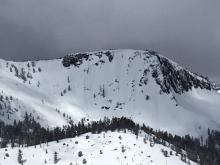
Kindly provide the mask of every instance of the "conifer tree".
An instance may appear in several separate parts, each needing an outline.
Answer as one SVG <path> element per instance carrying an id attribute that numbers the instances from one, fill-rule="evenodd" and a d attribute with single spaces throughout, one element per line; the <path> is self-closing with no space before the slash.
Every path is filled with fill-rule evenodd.
<path id="1" fill-rule="evenodd" d="M 57 158 L 58 153 L 56 152 L 54 152 L 54 163 L 55 165 L 58 161 L 58 156 Z"/>
<path id="2" fill-rule="evenodd" d="M 17 157 L 18 163 L 23 165 L 22 155 L 23 155 L 21 150 L 19 148 L 18 153 L 18 159 Z"/>

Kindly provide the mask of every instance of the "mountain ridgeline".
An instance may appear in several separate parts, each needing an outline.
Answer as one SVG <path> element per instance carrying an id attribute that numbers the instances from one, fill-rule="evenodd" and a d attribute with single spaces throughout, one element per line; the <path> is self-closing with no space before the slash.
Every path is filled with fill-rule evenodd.
<path id="1" fill-rule="evenodd" d="M 180 67 L 179 67 L 174 63 L 168 59 L 158 54 L 157 52 L 153 51 L 148 51 L 148 50 L 144 52 L 145 56 L 144 60 L 145 60 L 152 57 L 152 56 L 156 57 L 159 63 L 155 65 L 154 64 L 150 65 L 150 66 L 152 70 L 152 77 L 155 78 L 156 83 L 160 86 L 162 91 L 165 93 L 170 93 L 173 89 L 176 93 L 180 94 L 188 91 L 192 89 L 193 88 L 191 87 L 204 89 L 211 90 L 213 85 L 212 84 L 208 79 L 207 77 L 203 77 L 202 75 L 198 75 L 194 73 L 192 73 Z M 94 65 L 98 66 L 100 61 L 100 63 L 105 63 L 106 61 L 102 60 L 102 56 L 104 56 L 108 57 L 108 61 L 107 62 L 111 62 L 114 58 L 114 54 L 110 51 L 101 51 L 99 52 L 94 53 L 96 54 L 86 53 L 82 53 L 70 54 L 65 56 L 62 61 L 64 67 L 70 67 L 72 64 L 75 68 L 76 67 L 82 64 L 85 59 L 85 61 L 90 60 L 92 60 L 88 58 L 93 55 L 94 55 L 100 58 L 100 60 Z M 147 71 L 149 71 L 149 67 L 148 68 L 144 70 L 144 72 L 143 76 L 145 76 Z M 136 56 L 132 57 L 135 58 Z M 142 85 L 143 83 L 139 84 Z M 144 77 L 141 78 L 144 79 Z"/>

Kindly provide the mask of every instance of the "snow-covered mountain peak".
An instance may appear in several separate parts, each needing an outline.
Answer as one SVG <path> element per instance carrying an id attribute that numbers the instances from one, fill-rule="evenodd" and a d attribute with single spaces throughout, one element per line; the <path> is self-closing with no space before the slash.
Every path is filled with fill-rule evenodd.
<path id="1" fill-rule="evenodd" d="M 209 80 L 184 69 L 174 62 L 155 52 L 151 51 L 129 50 L 105 50 L 101 51 L 71 54 L 60 59 L 36 61 L 15 62 L 0 60 L 0 88 L 1 94 L 0 105 L 0 119 L 8 123 L 13 123 L 14 119 L 19 120 L 23 119 L 25 112 L 31 113 L 42 125 L 51 127 L 64 125 L 70 122 L 77 122 L 84 118 L 88 120 L 98 120 L 103 117 L 122 116 L 129 117 L 140 123 L 143 123 L 157 129 L 161 129 L 176 133 L 183 134 L 191 133 L 195 135 L 200 135 L 207 131 L 208 126 L 220 130 L 219 116 L 220 96 Z"/>
<path id="2" fill-rule="evenodd" d="M 143 76 L 147 74 L 147 72 L 152 72 L 152 75 L 155 79 L 157 84 L 160 85 L 162 91 L 166 93 L 170 93 L 172 89 L 175 92 L 180 94 L 192 89 L 192 87 L 211 90 L 212 88 L 212 83 L 206 78 L 202 76 L 198 76 L 198 75 L 186 70 L 171 60 L 153 51 L 149 51 L 127 50 L 106 50 L 108 51 L 91 52 L 83 53 L 69 54 L 63 58 L 62 62 L 65 67 L 70 67 L 72 64 L 74 67 L 78 67 L 84 63 L 89 63 L 97 66 L 100 64 L 110 63 L 115 60 L 118 61 L 118 57 L 124 59 L 125 64 L 128 60 L 128 64 L 129 65 L 125 66 L 128 71 L 131 64 L 136 63 L 139 59 L 144 64 L 136 67 L 141 69 L 139 71 L 143 72 Z"/>

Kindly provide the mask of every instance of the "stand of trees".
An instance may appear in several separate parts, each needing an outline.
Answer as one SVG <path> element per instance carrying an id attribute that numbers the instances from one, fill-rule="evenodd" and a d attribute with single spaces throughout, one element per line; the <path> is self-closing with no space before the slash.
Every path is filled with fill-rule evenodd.
<path id="1" fill-rule="evenodd" d="M 61 127 L 56 127 L 52 129 L 41 127 L 39 123 L 35 121 L 31 114 L 26 114 L 24 120 L 16 122 L 15 120 L 13 125 L 6 125 L 2 122 L 0 122 L 1 147 L 7 147 L 8 143 L 13 147 L 18 146 L 25 147 L 37 145 L 43 143 L 47 143 L 53 141 L 58 141 L 62 139 L 68 138 L 72 138 L 89 132 L 94 133 L 100 133 L 104 131 L 118 131 L 127 129 L 134 133 L 137 137 L 140 130 L 145 132 L 153 137 L 153 142 L 168 146 L 170 146 L 176 153 L 181 155 L 181 158 L 188 157 L 189 159 L 201 164 L 202 165 L 220 165 L 220 132 L 208 130 L 208 137 L 203 143 L 203 138 L 200 139 L 194 138 L 189 135 L 183 137 L 171 134 L 166 132 L 154 130 L 151 128 L 144 125 L 140 126 L 140 125 L 133 122 L 132 120 L 125 117 L 118 118 L 114 117 L 112 119 L 106 118 L 102 120 L 87 123 L 83 120 L 79 123 Z M 186 158 L 181 160 L 186 161 Z"/>

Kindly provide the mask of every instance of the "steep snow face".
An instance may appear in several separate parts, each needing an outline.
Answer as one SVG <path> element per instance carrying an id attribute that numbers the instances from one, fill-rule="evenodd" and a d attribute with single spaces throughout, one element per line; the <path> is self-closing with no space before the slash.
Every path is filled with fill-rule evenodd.
<path id="1" fill-rule="evenodd" d="M 103 164 L 110 165 L 143 164 L 160 165 L 164 164 L 175 165 L 185 165 L 189 163 L 192 165 L 196 165 L 196 163 L 186 159 L 186 162 L 182 161 L 180 154 L 176 155 L 175 151 L 171 150 L 172 149 L 159 144 L 155 144 L 149 139 L 153 138 L 146 134 L 142 133 L 137 137 L 129 132 L 125 133 L 119 132 L 106 132 L 108 133 L 94 134 L 86 134 L 75 138 L 62 140 L 58 143 L 56 142 L 52 142 L 48 144 L 42 144 L 35 147 L 21 148 L 16 147 L 14 148 L 0 149 L 0 165 L 18 165 L 18 150 L 20 149 L 22 153 L 22 161 L 25 161 L 24 165 L 35 165 L 54 164 L 54 153 L 57 152 L 57 165 L 73 165 L 80 164 L 103 165 Z"/>
<path id="2" fill-rule="evenodd" d="M 156 129 L 166 130 L 172 133 L 176 133 L 182 135 L 190 133 L 197 136 L 205 134 L 208 128 L 216 129 L 220 130 L 220 112 L 218 109 L 220 106 L 220 96 L 209 81 L 205 78 L 189 72 L 170 60 L 154 52 L 148 51 L 124 50 L 113 50 L 109 51 L 105 51 L 81 53 L 69 55 L 62 59 L 51 60 L 47 61 L 22 62 L 0 61 L 0 89 L 1 93 L 0 104 L 0 119 L 8 123 L 12 123 L 14 119 L 18 120 L 23 118 L 25 112 L 31 113 L 43 126 L 61 126 L 70 122 L 77 122 L 83 118 L 90 120 L 98 120 L 103 117 L 120 116 L 131 117 L 134 121 L 148 125 Z"/>

